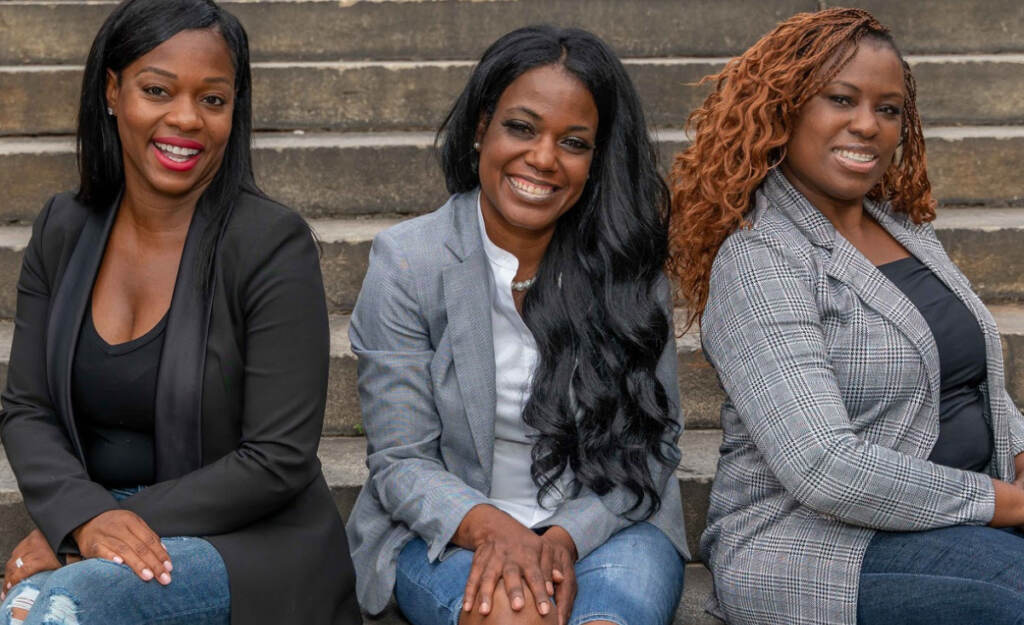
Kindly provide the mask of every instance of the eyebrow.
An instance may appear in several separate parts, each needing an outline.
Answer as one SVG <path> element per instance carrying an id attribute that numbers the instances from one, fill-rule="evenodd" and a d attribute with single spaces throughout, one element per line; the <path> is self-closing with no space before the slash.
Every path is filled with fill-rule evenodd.
<path id="1" fill-rule="evenodd" d="M 858 92 L 861 92 L 861 89 L 855 85 L 845 81 L 837 80 L 832 82 L 834 84 L 841 85 Z M 882 98 L 904 98 L 904 95 L 902 91 L 898 92 L 890 92 L 882 94 Z"/>
<path id="2" fill-rule="evenodd" d="M 509 112 L 519 111 L 527 115 L 536 120 L 541 120 L 542 116 L 538 113 L 524 106 L 516 106 L 508 109 Z M 591 131 L 590 127 L 583 125 L 575 125 L 570 127 L 566 130 L 573 132 L 580 131 Z"/>
<path id="3" fill-rule="evenodd" d="M 146 72 L 150 72 L 172 79 L 178 79 L 177 75 L 173 73 L 154 66 L 146 66 L 139 70 L 134 76 L 138 76 Z M 229 85 L 232 83 L 228 78 L 216 76 L 218 77 L 212 77 L 204 78 L 202 82 L 209 83 L 223 83 Z"/>

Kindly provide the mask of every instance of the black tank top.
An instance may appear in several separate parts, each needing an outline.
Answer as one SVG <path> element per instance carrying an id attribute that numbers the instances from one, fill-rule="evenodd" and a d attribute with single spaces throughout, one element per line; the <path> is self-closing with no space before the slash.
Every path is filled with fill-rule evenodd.
<path id="1" fill-rule="evenodd" d="M 988 464 L 993 450 L 992 432 L 984 416 L 984 398 L 979 386 L 985 381 L 987 369 L 984 338 L 976 319 L 950 289 L 923 263 L 911 256 L 878 267 L 908 298 L 918 308 L 931 330 L 938 349 L 941 371 L 940 434 L 929 459 L 939 464 L 972 471 L 983 471 Z"/>
<path id="2" fill-rule="evenodd" d="M 128 487 L 153 484 L 155 478 L 154 421 L 157 375 L 164 338 L 166 316 L 144 335 L 131 341 L 115 345 L 108 344 L 97 333 L 90 311 L 86 315 L 74 358 L 72 376 L 72 400 L 78 428 L 81 437 L 90 478 L 108 488 Z"/>

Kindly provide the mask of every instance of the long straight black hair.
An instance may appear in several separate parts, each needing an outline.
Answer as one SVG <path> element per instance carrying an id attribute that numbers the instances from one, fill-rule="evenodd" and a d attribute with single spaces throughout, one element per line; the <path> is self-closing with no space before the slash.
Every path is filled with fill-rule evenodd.
<path id="1" fill-rule="evenodd" d="M 561 216 L 523 307 L 524 320 L 536 339 L 539 357 L 523 419 L 538 432 L 532 450 L 531 476 L 540 489 L 538 501 L 557 487 L 557 481 L 571 467 L 574 477 L 568 496 L 576 496 L 584 486 L 603 496 L 618 486 L 633 497 L 633 506 L 623 513 L 647 518 L 660 507 L 660 490 L 651 475 L 657 461 L 674 469 L 680 454 L 673 443 L 680 429 L 666 391 L 655 372 L 672 331 L 670 290 L 662 272 L 667 259 L 667 223 L 668 191 L 657 170 L 657 154 L 648 135 L 641 103 L 622 64 L 605 43 L 587 31 L 543 26 L 521 28 L 502 37 L 488 48 L 437 134 L 448 192 L 467 192 L 479 186 L 475 140 L 479 122 L 489 123 L 501 94 L 519 75 L 538 67 L 559 65 L 581 81 L 594 98 L 599 118 L 595 152 L 586 186 L 575 206 Z"/>
<path id="2" fill-rule="evenodd" d="M 198 201 L 196 210 L 202 212 L 210 224 L 203 236 L 198 267 L 205 287 L 218 233 L 236 198 L 242 190 L 259 194 L 252 171 L 251 146 L 252 123 L 251 76 L 247 34 L 238 19 L 211 0 L 126 0 L 115 8 L 100 28 L 88 55 L 83 78 L 77 128 L 77 156 L 81 183 L 75 199 L 95 210 L 106 210 L 120 193 L 124 183 L 122 149 L 115 118 L 107 114 L 106 87 L 108 69 L 120 80 L 124 68 L 181 31 L 196 29 L 212 29 L 222 36 L 230 52 L 235 72 L 235 93 L 231 131 L 220 168 Z"/>

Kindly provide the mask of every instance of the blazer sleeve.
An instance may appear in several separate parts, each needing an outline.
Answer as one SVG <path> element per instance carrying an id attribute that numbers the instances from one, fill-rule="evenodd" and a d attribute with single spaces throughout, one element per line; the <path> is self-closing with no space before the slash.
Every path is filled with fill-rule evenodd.
<path id="1" fill-rule="evenodd" d="M 576 498 L 566 500 L 559 505 L 553 516 L 543 522 L 547 526 L 559 526 L 566 530 L 574 540 L 580 560 L 606 542 L 612 535 L 636 522 L 628 512 L 636 499 L 619 486 L 603 496 L 599 496 L 589 489 L 583 489 Z M 678 357 L 676 348 L 671 287 L 664 275 L 658 286 L 658 296 L 663 303 L 669 318 L 669 335 L 656 367 L 656 376 L 666 392 L 671 418 L 677 427 L 667 429 L 663 432 L 662 447 L 674 461 L 669 467 L 652 457 L 649 464 L 655 484 L 663 499 L 667 488 L 679 488 L 675 478 L 675 471 L 681 457 L 677 441 L 683 430 L 683 422 L 679 395 L 677 369 Z"/>
<path id="2" fill-rule="evenodd" d="M 708 304 L 702 320 L 702 336 L 705 348 L 733 405 L 770 470 L 798 502 L 820 513 L 854 525 L 893 531 L 913 531 L 960 524 L 985 524 L 993 518 L 995 500 L 993 487 L 988 476 L 943 466 L 863 440 L 854 433 L 825 350 L 823 326 L 814 294 L 810 269 L 792 247 L 763 231 L 745 228 L 730 236 L 718 253 L 712 271 Z"/>
<path id="3" fill-rule="evenodd" d="M 321 474 L 317 451 L 323 423 L 329 362 L 329 328 L 317 246 L 307 225 L 298 215 L 289 211 L 254 233 L 241 275 L 244 282 L 240 288 L 245 327 L 243 402 L 240 444 L 234 451 L 182 477 L 157 483 L 120 502 L 123 508 L 136 512 L 160 535 L 211 535 L 235 531 L 281 509 Z"/>
<path id="4" fill-rule="evenodd" d="M 17 307 L 14 332 L 0 419 L 4 449 L 14 472 L 28 512 L 55 552 L 74 552 L 70 531 L 103 512 L 118 508 L 118 504 L 102 486 L 90 480 L 55 409 L 48 383 L 45 357 L 50 298 L 57 285 L 51 284 L 46 265 L 47 236 L 58 236 L 46 229 L 54 202 L 52 198 L 34 222 L 31 238 L 24 254 L 22 267 L 17 286 Z"/>
<path id="5" fill-rule="evenodd" d="M 426 321 L 421 314 L 411 265 L 386 232 L 375 238 L 371 248 L 368 271 L 352 316 L 350 334 L 352 348 L 358 359 L 358 386 L 368 449 L 367 461 L 369 476 L 365 486 L 394 521 L 404 524 L 427 543 L 429 559 L 440 558 L 463 518 L 473 506 L 490 502 L 488 498 L 448 470 L 442 458 L 440 447 L 441 422 L 433 396 L 430 366 L 434 353 Z"/>

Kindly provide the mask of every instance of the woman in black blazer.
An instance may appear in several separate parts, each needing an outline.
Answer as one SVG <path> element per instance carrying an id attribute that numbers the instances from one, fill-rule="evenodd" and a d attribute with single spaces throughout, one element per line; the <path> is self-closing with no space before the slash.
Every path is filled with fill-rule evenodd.
<path id="1" fill-rule="evenodd" d="M 17 319 L 0 424 L 4 446 L 30 514 L 39 527 L 17 547 L 7 568 L 3 616 L 17 622 L 104 623 L 228 623 L 251 625 L 287 623 L 347 624 L 360 621 L 344 530 L 316 457 L 324 412 L 329 354 L 328 322 L 316 246 L 307 224 L 294 212 L 265 198 L 254 186 L 250 162 L 251 104 L 247 38 L 238 20 L 207 0 L 130 0 L 117 7 L 97 34 L 84 74 L 78 136 L 81 188 L 52 198 L 36 220 L 18 285 Z"/>

